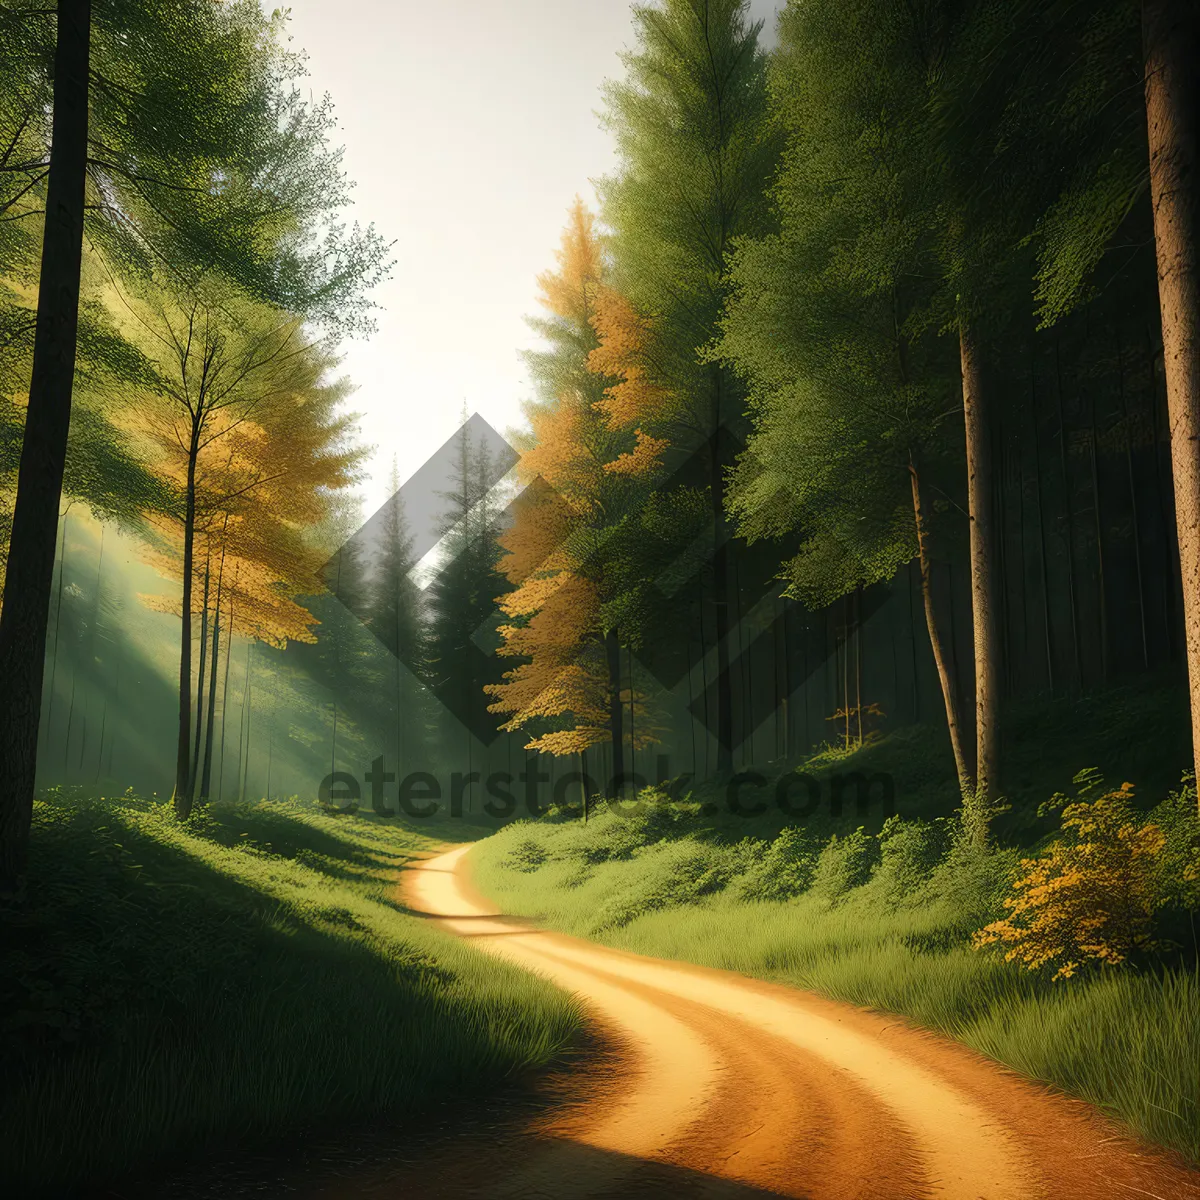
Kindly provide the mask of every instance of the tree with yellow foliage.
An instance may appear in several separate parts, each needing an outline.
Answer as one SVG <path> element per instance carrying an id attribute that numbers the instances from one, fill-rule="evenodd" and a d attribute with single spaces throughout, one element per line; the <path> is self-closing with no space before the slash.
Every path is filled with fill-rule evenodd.
<path id="1" fill-rule="evenodd" d="M 649 721 L 635 719 L 644 698 L 622 694 L 620 671 L 621 630 L 612 612 L 616 574 L 609 568 L 620 550 L 621 534 L 657 462 L 656 444 L 613 414 L 607 388 L 620 384 L 595 367 L 593 356 L 601 344 L 595 320 L 605 290 L 603 253 L 593 214 L 576 198 L 556 256 L 559 267 L 538 277 L 540 303 L 548 315 L 529 322 L 550 345 L 526 356 L 539 396 L 525 407 L 531 430 L 516 472 L 525 488 L 514 505 L 514 523 L 500 540 L 506 555 L 500 566 L 515 588 L 500 601 L 511 622 L 501 627 L 503 655 L 526 658 L 488 691 L 495 697 L 491 710 L 510 715 L 504 729 L 542 728 L 527 747 L 557 755 L 582 754 L 591 746 L 607 742 L 612 746 L 614 780 L 623 776 L 623 704 L 634 704 L 634 747 L 650 744 L 653 734 Z"/>
<path id="2" fill-rule="evenodd" d="M 311 640 L 312 616 L 292 597 L 319 593 L 322 556 L 304 532 L 323 518 L 329 492 L 349 485 L 360 453 L 348 443 L 351 419 L 337 411 L 346 386 L 326 381 L 334 360 L 325 345 L 306 339 L 299 318 L 247 299 L 218 281 L 209 280 L 203 288 L 179 294 L 165 285 L 129 300 L 128 311 L 157 375 L 144 432 L 156 448 L 159 473 L 178 491 L 178 509 L 159 522 L 165 536 L 158 562 L 182 582 L 175 808 L 182 818 L 190 812 L 196 784 L 210 597 L 219 598 L 212 612 L 215 643 L 222 603 L 237 612 L 235 627 L 278 646 L 290 639 Z M 201 627 L 201 662 L 193 733 L 192 678 L 192 622 L 198 615 Z"/>

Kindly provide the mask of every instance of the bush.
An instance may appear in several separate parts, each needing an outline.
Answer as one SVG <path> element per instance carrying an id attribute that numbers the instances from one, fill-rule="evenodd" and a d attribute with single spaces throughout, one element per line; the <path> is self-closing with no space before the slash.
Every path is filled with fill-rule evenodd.
<path id="1" fill-rule="evenodd" d="M 532 837 L 526 836 L 514 845 L 502 863 L 506 868 L 527 873 L 536 871 L 548 861 L 549 853 L 543 843 Z"/>
<path id="2" fill-rule="evenodd" d="M 1166 901 L 1161 885 L 1161 855 L 1167 840 L 1158 824 L 1141 819 L 1134 809 L 1132 784 L 1094 796 L 1101 782 L 1094 772 L 1082 772 L 1076 779 L 1085 798 L 1066 805 L 1062 811 L 1062 836 L 1036 859 L 1022 859 L 1023 875 L 1012 884 L 1017 894 L 1003 901 L 1011 916 L 992 923 L 975 933 L 974 946 L 1005 945 L 1005 958 L 1033 970 L 1054 966 L 1053 979 L 1069 978 L 1086 963 L 1121 965 L 1135 952 L 1153 949 L 1152 922 L 1154 911 Z M 1056 796 L 1049 807 L 1057 806 L 1062 798 Z"/>
<path id="3" fill-rule="evenodd" d="M 644 869 L 634 880 L 632 886 L 612 895 L 596 912 L 592 926 L 595 931 L 624 926 L 645 913 L 692 903 L 724 888 L 738 871 L 740 856 L 735 849 L 719 847 L 684 838 L 647 855 Z"/>
<path id="4" fill-rule="evenodd" d="M 811 889 L 813 893 L 834 903 L 853 889 L 867 882 L 878 856 L 879 844 L 877 839 L 866 834 L 861 825 L 857 830 L 841 837 L 833 835 L 817 857 L 813 873 Z"/>
<path id="5" fill-rule="evenodd" d="M 773 841 L 765 842 L 755 839 L 746 839 L 737 847 L 750 864 L 733 882 L 730 893 L 738 898 L 749 901 L 774 901 L 790 899 L 804 892 L 812 881 L 817 856 L 815 843 L 806 832 L 796 827 L 785 827 Z"/>
<path id="6" fill-rule="evenodd" d="M 873 876 L 883 893 L 895 899 L 909 895 L 928 883 L 930 876 L 945 851 L 947 839 L 943 826 L 917 820 L 907 822 L 893 815 L 887 819 L 878 837 L 880 848 L 880 859 Z"/>

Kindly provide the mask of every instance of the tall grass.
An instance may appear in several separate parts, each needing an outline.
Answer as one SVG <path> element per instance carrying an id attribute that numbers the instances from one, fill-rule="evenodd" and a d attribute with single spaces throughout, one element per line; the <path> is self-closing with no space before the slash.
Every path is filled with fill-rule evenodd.
<path id="1" fill-rule="evenodd" d="M 209 810 L 181 826 L 161 807 L 130 796 L 94 802 L 54 794 L 36 807 L 30 894 L 1 914 L 7 935 L 0 953 L 0 1055 L 0 1177 L 9 1195 L 52 1195 L 74 1186 L 115 1180 L 156 1160 L 224 1143 L 274 1137 L 316 1122 L 334 1126 L 385 1112 L 414 1116 L 434 1098 L 486 1089 L 514 1072 L 546 1062 L 568 1042 L 582 1020 L 574 1003 L 544 982 L 489 958 L 400 911 L 394 896 L 396 871 L 431 838 L 366 818 L 335 818 L 298 805 L 265 804 Z"/>
<path id="2" fill-rule="evenodd" d="M 696 805 L 675 805 L 624 818 L 602 809 L 587 825 L 558 818 L 518 823 L 479 844 L 471 855 L 476 882 L 507 911 L 541 918 L 557 928 L 631 950 L 788 982 L 850 1003 L 896 1012 L 953 1037 L 1039 1081 L 1054 1084 L 1111 1112 L 1143 1136 L 1200 1163 L 1200 978 L 1187 966 L 1100 971 L 1058 983 L 970 947 L 971 932 L 995 917 L 1018 855 L 1016 850 L 975 852 L 946 838 L 950 826 L 910 822 L 887 826 L 883 840 L 854 830 L 822 839 L 791 829 L 775 840 L 729 839 L 719 821 L 706 824 Z"/>

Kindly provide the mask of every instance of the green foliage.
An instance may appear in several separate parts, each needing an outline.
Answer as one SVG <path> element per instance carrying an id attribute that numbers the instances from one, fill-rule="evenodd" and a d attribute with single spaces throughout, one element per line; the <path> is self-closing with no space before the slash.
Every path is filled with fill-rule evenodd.
<path id="1" fill-rule="evenodd" d="M 680 821 L 674 836 L 656 836 L 608 857 L 590 856 L 582 873 L 576 850 L 586 838 L 598 844 L 629 825 L 604 812 L 590 823 L 542 823 L 501 831 L 472 852 L 476 881 L 508 911 L 544 919 L 553 926 L 630 950 L 713 966 L 814 989 L 847 1002 L 901 1013 L 1043 1081 L 1065 1089 L 1118 1115 L 1138 1133 L 1200 1162 L 1200 993 L 1193 971 L 1165 963 L 1154 972 L 1120 972 L 1057 983 L 970 948 L 972 932 L 997 913 L 1018 867 L 1019 851 L 972 840 L 956 815 L 929 821 L 889 818 L 874 838 L 862 827 L 825 840 L 807 830 L 787 826 L 775 838 L 722 839 L 727 830 L 711 819 Z M 1154 810 L 1179 861 L 1194 861 L 1198 824 L 1186 790 Z M 538 836 L 547 858 L 536 873 L 512 872 L 504 857 L 516 837 Z M 870 754 L 888 749 L 886 738 Z"/>
<path id="2" fill-rule="evenodd" d="M 535 871 L 547 861 L 548 853 L 542 842 L 534 837 L 527 837 L 514 844 L 502 864 L 508 869 L 526 872 Z"/>
<path id="3" fill-rule="evenodd" d="M 766 843 L 748 838 L 738 845 L 751 865 L 731 882 L 729 893 L 747 901 L 780 901 L 790 899 L 803 893 L 812 885 L 817 856 L 814 840 L 802 828 L 790 826 L 784 828 L 775 839 Z"/>
<path id="4" fill-rule="evenodd" d="M 878 843 L 861 827 L 843 836 L 833 835 L 817 856 L 811 888 L 813 894 L 834 903 L 843 898 L 852 890 L 867 882 L 878 856 Z"/>
<path id="5" fill-rule="evenodd" d="M 353 817 L 329 818 L 309 806 L 279 803 L 200 809 L 184 824 L 162 807 L 129 795 L 99 801 L 53 792 L 37 803 L 28 893 L 0 914 L 8 934 L 0 946 L 0 1160 L 8 1189 L 32 1197 L 117 1179 L 134 1165 L 231 1138 L 275 1138 L 317 1121 L 345 1121 L 493 1085 L 520 1068 L 545 1062 L 565 1044 L 581 1020 L 572 1003 L 541 981 L 486 957 L 397 910 L 396 872 L 431 840 L 405 829 Z"/>

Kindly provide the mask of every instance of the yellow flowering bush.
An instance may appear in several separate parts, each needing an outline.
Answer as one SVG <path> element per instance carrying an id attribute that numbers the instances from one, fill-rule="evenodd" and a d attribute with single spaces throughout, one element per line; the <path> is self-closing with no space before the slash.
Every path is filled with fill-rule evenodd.
<path id="1" fill-rule="evenodd" d="M 1164 901 L 1158 882 L 1165 837 L 1159 826 L 1142 818 L 1132 806 L 1132 784 L 1091 797 L 1099 790 L 1099 778 L 1091 771 L 1078 776 L 1084 797 L 1062 809 L 1062 836 L 1037 858 L 1021 860 L 1022 875 L 1013 884 L 1014 894 L 1002 901 L 1009 915 L 976 932 L 973 939 L 976 949 L 992 945 L 1005 947 L 1005 958 L 1032 970 L 1054 966 L 1054 980 L 1068 978 L 1090 961 L 1112 966 L 1124 962 L 1133 951 L 1153 949 L 1152 918 Z"/>

